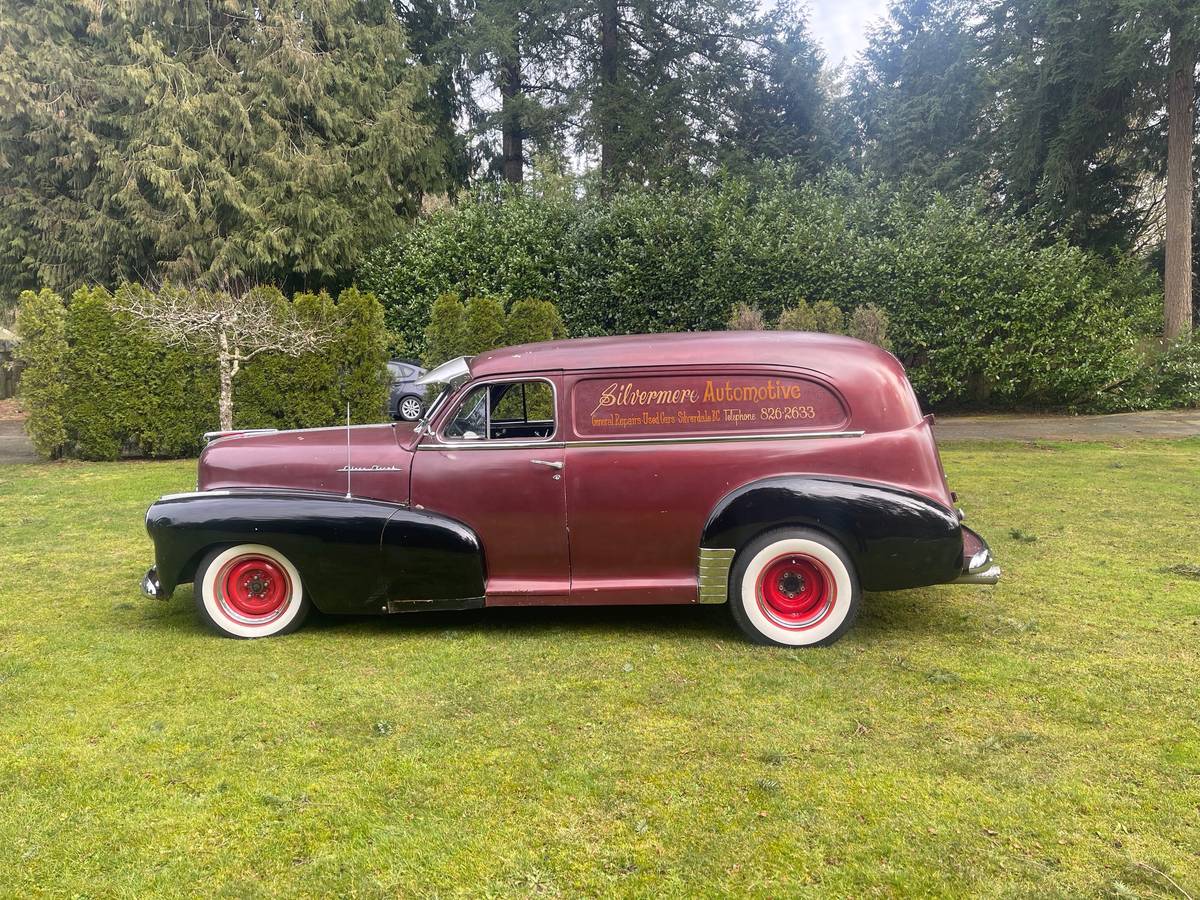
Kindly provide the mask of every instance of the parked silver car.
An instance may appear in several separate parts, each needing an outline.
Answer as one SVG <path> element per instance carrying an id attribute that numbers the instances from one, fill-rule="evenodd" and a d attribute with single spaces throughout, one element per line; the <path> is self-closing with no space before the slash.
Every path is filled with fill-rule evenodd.
<path id="1" fill-rule="evenodd" d="M 426 370 L 413 362 L 405 360 L 391 360 L 387 365 L 391 379 L 388 407 L 388 413 L 392 418 L 407 421 L 417 421 L 421 416 L 425 407 L 425 391 L 423 387 L 416 384 L 416 380 L 425 374 Z"/>

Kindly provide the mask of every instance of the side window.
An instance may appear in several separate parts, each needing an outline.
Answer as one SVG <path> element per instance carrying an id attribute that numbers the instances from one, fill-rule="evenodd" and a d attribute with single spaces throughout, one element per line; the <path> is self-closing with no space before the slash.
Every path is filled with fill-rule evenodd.
<path id="1" fill-rule="evenodd" d="M 443 437 L 450 440 L 544 440 L 552 437 L 555 431 L 554 410 L 554 390 L 548 382 L 536 380 L 525 382 L 509 382 L 478 386 L 467 393 L 443 431 Z"/>

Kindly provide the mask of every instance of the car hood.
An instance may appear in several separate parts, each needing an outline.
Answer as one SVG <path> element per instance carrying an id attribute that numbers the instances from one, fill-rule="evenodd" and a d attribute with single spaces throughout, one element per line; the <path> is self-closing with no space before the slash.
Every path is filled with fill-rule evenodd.
<path id="1" fill-rule="evenodd" d="M 200 458 L 198 484 L 199 490 L 264 487 L 330 492 L 398 502 L 407 502 L 413 448 L 417 439 L 411 423 L 323 428 L 234 435 L 218 438 L 205 449 Z"/>

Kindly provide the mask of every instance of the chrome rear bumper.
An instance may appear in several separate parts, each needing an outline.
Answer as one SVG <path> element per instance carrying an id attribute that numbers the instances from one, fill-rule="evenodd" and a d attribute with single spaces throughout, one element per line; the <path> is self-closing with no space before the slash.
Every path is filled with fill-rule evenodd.
<path id="1" fill-rule="evenodd" d="M 1001 576 L 1001 568 L 994 561 L 989 547 L 985 544 L 974 554 L 966 565 L 961 575 L 952 582 L 956 584 L 996 584 Z"/>

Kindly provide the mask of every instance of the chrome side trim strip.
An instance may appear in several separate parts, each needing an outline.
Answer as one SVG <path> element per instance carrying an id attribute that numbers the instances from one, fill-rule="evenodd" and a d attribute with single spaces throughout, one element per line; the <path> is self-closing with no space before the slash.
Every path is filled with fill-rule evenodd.
<path id="1" fill-rule="evenodd" d="M 246 436 L 277 433 L 280 429 L 272 428 L 255 428 L 253 429 L 235 429 L 227 431 L 210 431 L 204 433 L 203 438 L 206 445 L 214 441 L 225 437 Z"/>
<path id="2" fill-rule="evenodd" d="M 162 495 L 158 498 L 158 501 L 169 501 L 199 497 L 212 497 L 229 496 L 232 492 L 228 489 L 217 489 L 219 490 L 198 491 L 177 493 Z"/>
<path id="3" fill-rule="evenodd" d="M 698 602 L 704 604 L 718 604 L 726 602 L 728 598 L 728 585 L 729 573 L 736 551 L 728 548 L 701 548 L 699 553 L 698 570 Z"/>
<path id="4" fill-rule="evenodd" d="M 423 443 L 417 445 L 416 450 L 490 450 L 548 448 L 561 449 L 568 445 L 564 442 L 530 441 L 506 441 L 502 439 L 486 440 L 476 441 Z"/>
<path id="5" fill-rule="evenodd" d="M 568 446 L 587 447 L 651 444 L 674 444 L 782 440 L 805 440 L 829 438 L 861 438 L 866 432 L 858 431 L 737 434 L 728 434 L 676 437 L 616 438 L 589 440 L 579 440 L 567 442 Z"/>
<path id="6" fill-rule="evenodd" d="M 865 432 L 861 431 L 813 432 L 737 435 L 715 435 L 676 437 L 616 438 L 592 440 L 578 440 L 555 442 L 506 441 L 502 440 L 470 442 L 449 442 L 433 444 L 419 444 L 416 449 L 423 450 L 462 449 L 487 450 L 540 447 L 594 447 L 640 445 L 656 445 L 783 440 L 801 440 L 857 438 L 864 436 Z"/>

